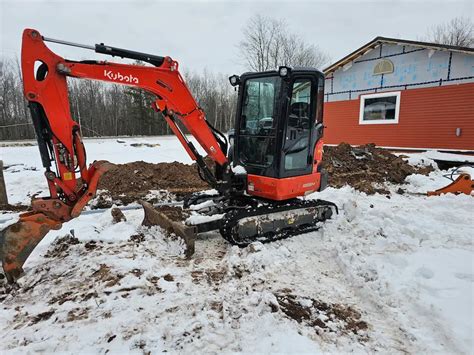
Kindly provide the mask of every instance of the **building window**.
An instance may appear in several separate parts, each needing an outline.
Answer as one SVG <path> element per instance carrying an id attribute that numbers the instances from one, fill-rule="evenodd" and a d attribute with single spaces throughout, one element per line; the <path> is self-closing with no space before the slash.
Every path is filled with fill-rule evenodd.
<path id="1" fill-rule="evenodd" d="M 385 93 L 362 95 L 360 97 L 360 109 L 359 124 L 397 124 L 399 120 L 400 96 L 400 92 L 387 92 Z"/>
<path id="2" fill-rule="evenodd" d="M 390 60 L 386 59 L 379 61 L 374 68 L 373 75 L 389 74 L 394 72 L 394 64 Z"/>

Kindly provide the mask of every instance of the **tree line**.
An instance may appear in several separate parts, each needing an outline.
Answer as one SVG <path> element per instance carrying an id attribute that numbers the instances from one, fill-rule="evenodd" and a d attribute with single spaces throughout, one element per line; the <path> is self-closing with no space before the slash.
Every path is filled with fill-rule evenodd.
<path id="1" fill-rule="evenodd" d="M 83 135 L 87 137 L 108 136 L 164 135 L 172 133 L 161 115 L 151 109 L 151 104 L 154 99 L 153 95 L 137 88 L 111 84 L 96 81 L 68 78 L 70 103 L 72 116 L 81 126 Z M 329 64 L 330 59 L 328 55 L 314 44 L 308 43 L 298 34 L 293 33 L 285 21 L 259 15 L 255 15 L 248 20 L 242 31 L 242 39 L 238 45 L 241 62 L 246 69 L 252 71 L 262 71 L 276 69 L 279 65 L 300 66 L 310 66 L 322 69 Z M 0 140 L 9 140 L 30 139 L 35 137 L 26 100 L 23 97 L 20 66 L 19 60 L 5 57 L 0 59 Z M 207 120 L 217 129 L 225 132 L 233 126 L 236 103 L 236 94 L 233 88 L 229 85 L 227 75 L 217 74 L 205 70 L 201 72 L 186 71 L 183 75 L 187 84 L 200 106 L 206 114 Z M 427 33 L 426 40 L 431 42 L 470 47 L 474 46 L 474 26 L 472 20 L 465 18 L 456 18 L 448 22 L 431 28 Z"/>
<path id="2" fill-rule="evenodd" d="M 114 136 L 166 135 L 171 133 L 170 129 L 160 113 L 155 112 L 151 107 L 154 100 L 154 95 L 137 88 L 105 83 L 97 81 L 68 78 L 69 98 L 72 118 L 81 125 L 83 137 Z M 23 96 L 20 66 L 18 60 L 9 58 L 1 58 L 0 63 L 0 140 L 8 140 L 31 139 L 35 137 L 27 103 Z M 234 90 L 230 85 L 226 76 L 205 71 L 201 73 L 191 72 L 184 72 L 185 81 L 202 109 L 203 109 L 209 122 L 219 130 L 227 131 L 232 125 L 236 101 Z"/>

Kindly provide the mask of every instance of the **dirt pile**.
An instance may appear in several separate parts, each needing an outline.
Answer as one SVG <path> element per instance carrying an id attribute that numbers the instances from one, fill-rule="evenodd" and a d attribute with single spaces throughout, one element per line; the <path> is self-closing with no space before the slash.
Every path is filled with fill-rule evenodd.
<path id="1" fill-rule="evenodd" d="M 117 165 L 113 168 L 104 174 L 99 183 L 99 189 L 108 191 L 112 200 L 121 202 L 127 204 L 144 198 L 148 195 L 150 190 L 166 190 L 177 195 L 182 195 L 206 189 L 209 186 L 203 181 L 199 177 L 196 165 L 188 165 L 177 162 L 169 163 L 162 163 L 154 164 L 141 161 Z M 102 204 L 107 204 L 106 200 Z M 108 207 L 102 205 L 98 207 Z"/>
<path id="2" fill-rule="evenodd" d="M 338 188 L 347 184 L 358 190 L 368 194 L 381 193 L 388 193 L 388 191 L 379 185 L 388 182 L 399 184 L 403 183 L 407 176 L 413 174 L 428 174 L 434 169 L 431 167 L 415 167 L 410 165 L 400 157 L 395 155 L 384 149 L 376 148 L 374 144 L 370 144 L 359 146 L 352 146 L 346 143 L 342 143 L 334 147 L 330 146 L 324 147 L 324 155 L 323 166 L 327 170 L 329 177 L 329 185 Z"/>

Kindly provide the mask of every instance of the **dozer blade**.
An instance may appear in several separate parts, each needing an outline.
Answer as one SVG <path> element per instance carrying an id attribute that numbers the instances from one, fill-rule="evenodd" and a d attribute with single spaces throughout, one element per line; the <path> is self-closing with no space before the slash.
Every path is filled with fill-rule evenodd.
<path id="1" fill-rule="evenodd" d="M 188 259 L 194 254 L 195 248 L 195 240 L 198 232 L 198 228 L 194 226 L 188 226 L 183 223 L 171 220 L 168 216 L 154 208 L 154 206 L 147 202 L 143 201 L 138 202 L 143 206 L 144 212 L 144 219 L 141 225 L 148 226 L 159 226 L 164 229 L 169 233 L 173 233 L 184 240 L 186 247 L 185 255 Z"/>
<path id="2" fill-rule="evenodd" d="M 26 260 L 37 245 L 50 230 L 57 230 L 61 228 L 62 223 L 48 217 L 42 213 L 34 212 L 30 212 L 20 215 L 19 221 L 9 226 L 0 232 L 0 256 L 4 273 L 9 283 L 13 283 L 23 275 L 23 266 Z"/>

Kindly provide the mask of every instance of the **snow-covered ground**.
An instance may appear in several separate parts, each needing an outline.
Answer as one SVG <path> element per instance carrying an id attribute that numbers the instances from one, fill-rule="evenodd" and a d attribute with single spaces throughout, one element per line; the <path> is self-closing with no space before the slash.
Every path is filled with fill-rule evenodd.
<path id="1" fill-rule="evenodd" d="M 466 195 L 426 197 L 419 194 L 447 184 L 442 171 L 436 170 L 428 176 L 415 175 L 408 177 L 406 185 L 388 186 L 393 194 L 368 196 L 349 187 L 338 189 L 329 188 L 307 198 L 320 198 L 336 202 L 341 212 L 319 230 L 282 241 L 240 249 L 229 245 L 217 234 L 202 235 L 196 243 L 196 254 L 189 260 L 184 259 L 182 242 L 165 238 L 159 229 L 141 229 L 140 224 L 143 217 L 141 210 L 124 211 L 127 221 L 113 225 L 109 210 L 97 215 L 84 215 L 64 225 L 61 231 L 53 231 L 42 241 L 25 266 L 26 276 L 20 279 L 21 288 L 5 296 L 0 307 L 0 352 L 16 353 L 39 352 L 105 353 L 132 352 L 140 353 L 157 352 L 214 353 L 231 352 L 258 353 L 381 352 L 388 353 L 473 353 L 474 291 L 474 197 Z M 137 160 L 153 162 L 170 161 L 191 162 L 175 138 L 158 137 L 115 140 L 86 140 L 89 157 L 120 163 Z M 29 196 L 46 189 L 37 146 L 0 147 L 0 157 L 9 168 L 4 172 L 11 203 L 28 203 Z M 367 326 L 355 331 L 342 319 L 322 307 L 316 308 L 313 299 L 334 309 L 354 309 Z M 295 299 L 302 308 L 311 310 L 311 322 L 304 317 L 289 317 L 280 301 L 282 294 Z M 55 239 L 71 232 L 80 241 L 63 246 Z M 410 160 L 418 163 L 431 164 L 428 156 L 412 154 Z M 16 214 L 0 214 L 0 228 L 5 227 Z M 131 142 L 160 143 L 157 147 L 130 147 Z M 395 193 L 400 187 L 408 193 Z"/>

